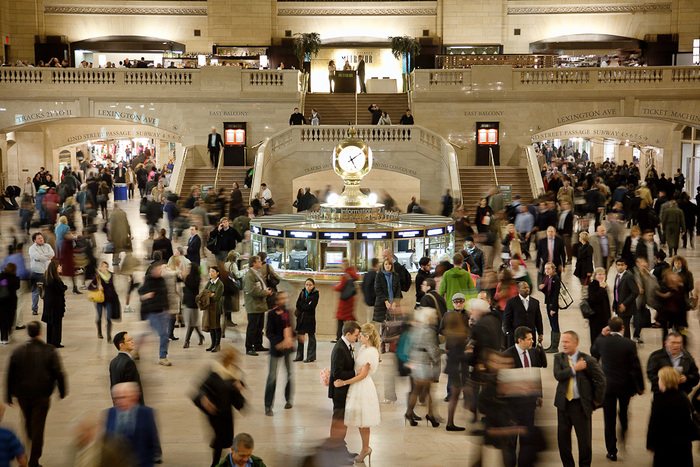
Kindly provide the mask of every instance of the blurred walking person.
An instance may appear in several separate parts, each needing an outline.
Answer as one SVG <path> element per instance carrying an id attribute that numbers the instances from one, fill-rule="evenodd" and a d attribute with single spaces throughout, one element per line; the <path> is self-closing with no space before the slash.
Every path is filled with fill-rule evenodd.
<path id="1" fill-rule="evenodd" d="M 62 336 L 62 322 L 65 312 L 65 292 L 67 288 L 60 278 L 62 270 L 61 265 L 56 261 L 51 261 L 47 269 L 44 287 L 44 300 L 42 319 L 43 322 L 47 323 L 47 342 L 57 348 L 65 347 L 61 344 Z"/>
<path id="2" fill-rule="evenodd" d="M 315 288 L 315 281 L 311 278 L 307 278 L 296 302 L 297 320 L 296 330 L 298 342 L 296 356 L 294 361 L 304 361 L 305 364 L 316 361 L 316 340 L 315 336 L 316 326 L 316 309 L 319 299 L 319 293 Z M 308 335 L 307 357 L 304 360 L 304 334 Z"/>

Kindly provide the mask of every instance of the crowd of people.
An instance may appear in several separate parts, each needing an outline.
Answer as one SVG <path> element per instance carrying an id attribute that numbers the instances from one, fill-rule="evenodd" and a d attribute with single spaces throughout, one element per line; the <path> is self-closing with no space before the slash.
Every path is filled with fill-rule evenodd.
<path id="1" fill-rule="evenodd" d="M 689 309 L 697 305 L 692 272 L 678 248 L 693 247 L 698 211 L 685 192 L 682 173 L 670 180 L 650 169 L 642 181 L 636 165 L 599 164 L 557 157 L 559 152 L 543 146 L 542 153 L 550 159 L 542 173 L 547 192 L 530 204 L 517 197 L 509 204 L 495 188 L 476 205 L 455 208 L 455 252 L 434 264 L 429 257 L 420 257 L 414 278 L 388 248 L 371 261 L 371 270 L 358 272 L 346 257 L 337 284 L 337 330 L 328 370 L 321 375 L 333 404 L 330 437 L 323 449 L 339 466 L 372 459 L 371 429 L 381 424 L 380 403 L 396 403 L 394 372 L 411 380 L 404 418 L 411 428 L 424 418 L 429 426 L 456 433 L 467 430 L 455 419 L 460 397 L 473 417 L 470 433 L 484 436 L 485 443 L 501 449 L 504 465 L 534 465 L 547 442 L 534 417 L 543 400 L 539 368 L 551 366 L 556 383 L 557 437 L 562 464 L 573 465 L 571 430 L 577 431 L 579 465 L 591 465 L 592 411 L 603 407 L 607 458 L 618 460 L 618 417 L 623 441 L 628 425 L 627 411 L 631 397 L 646 390 L 637 348 L 645 328 L 658 328 L 665 347 L 652 353 L 645 368 L 653 398 L 647 447 L 654 452 L 656 465 L 692 465 L 691 441 L 697 436 L 692 420 L 700 374 L 686 346 Z M 167 166 L 160 172 L 146 153 L 125 164 L 66 170 L 56 182 L 43 168 L 24 186 L 22 207 L 0 275 L 0 294 L 7 302 L 0 313 L 0 341 L 4 344 L 25 327 L 31 341 L 15 348 L 10 359 L 6 403 L 20 402 L 31 447 L 28 455 L 7 435 L 8 452 L 29 465 L 39 465 L 50 395 L 57 386 L 61 397 L 67 397 L 67 379 L 57 349 L 64 347 L 63 330 L 69 276 L 73 292 L 95 305 L 96 338 L 113 344 L 118 352 L 108 369 L 114 407 L 107 412 L 103 436 L 96 442 L 92 424 L 85 425 L 83 448 L 77 454 L 76 465 L 96 465 L 88 460 L 126 450 L 137 465 L 151 465 L 164 459 L 153 410 L 146 405 L 136 360 L 148 334 L 113 328 L 123 314 L 138 310 L 158 341 L 158 365 L 170 368 L 169 350 L 176 326 L 186 328 L 185 350 L 194 342 L 215 356 L 210 372 L 191 399 L 208 419 L 213 431 L 211 465 L 265 465 L 252 455 L 253 438 L 234 431 L 234 411 L 250 403 L 240 361 L 269 351 L 269 369 L 263 397 L 265 415 L 273 417 L 279 365 L 285 365 L 284 410 L 294 408 L 293 366 L 325 358 L 317 353 L 316 316 L 320 293 L 311 277 L 290 297 L 264 251 L 252 251 L 249 219 L 270 213 L 272 194 L 264 183 L 252 206 L 245 205 L 237 184 L 230 190 L 211 190 L 204 198 L 198 185 L 182 200 L 167 189 Z M 114 183 L 132 183 L 141 197 L 140 211 L 149 233 L 143 248 L 137 244 L 128 215 L 110 197 Z M 584 353 L 577 332 L 560 327 L 559 312 L 571 304 L 568 288 L 581 287 L 581 303 L 575 305 L 590 325 L 590 353 Z M 244 308 L 248 320 L 241 354 L 222 339 L 239 336 L 232 314 Z M 447 418 L 440 417 L 433 387 L 445 372 Z M 350 452 L 345 442 L 347 427 L 358 427 L 362 444 L 358 453 Z M 380 398 L 372 376 L 384 375 L 384 398 Z M 563 273 L 571 266 L 579 284 L 565 284 Z M 21 313 L 28 301 L 35 320 L 25 324 Z M 98 251 L 97 230 L 105 232 L 108 242 Z M 454 202 L 448 192 L 442 200 L 448 213 Z M 551 332 L 545 337 L 544 314 Z"/>

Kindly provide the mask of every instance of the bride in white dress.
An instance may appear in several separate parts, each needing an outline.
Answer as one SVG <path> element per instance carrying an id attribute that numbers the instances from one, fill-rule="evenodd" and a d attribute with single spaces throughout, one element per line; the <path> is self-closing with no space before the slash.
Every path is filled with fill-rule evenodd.
<path id="1" fill-rule="evenodd" d="M 358 427 L 362 441 L 362 449 L 359 455 L 354 458 L 355 462 L 363 462 L 365 458 L 369 456 L 371 466 L 371 456 L 372 450 L 369 445 L 370 427 L 380 425 L 380 410 L 377 392 L 371 375 L 376 373 L 379 362 L 379 352 L 380 338 L 375 326 L 368 322 L 361 327 L 360 334 L 361 347 L 355 358 L 355 366 L 356 376 L 348 380 L 339 380 L 334 381 L 335 388 L 350 384 L 347 395 L 346 402 L 344 422 L 346 426 Z"/>

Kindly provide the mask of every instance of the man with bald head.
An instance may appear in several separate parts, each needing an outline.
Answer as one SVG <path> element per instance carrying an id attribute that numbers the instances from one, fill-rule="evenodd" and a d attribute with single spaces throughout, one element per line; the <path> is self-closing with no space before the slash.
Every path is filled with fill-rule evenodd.
<path id="1" fill-rule="evenodd" d="M 139 385 L 135 382 L 125 382 L 114 385 L 111 390 L 114 406 L 107 411 L 106 432 L 108 436 L 119 436 L 129 443 L 131 448 L 138 458 L 140 467 L 150 467 L 154 466 L 156 458 L 160 457 L 159 448 L 160 444 L 153 409 L 139 404 L 139 400 L 141 395 Z"/>

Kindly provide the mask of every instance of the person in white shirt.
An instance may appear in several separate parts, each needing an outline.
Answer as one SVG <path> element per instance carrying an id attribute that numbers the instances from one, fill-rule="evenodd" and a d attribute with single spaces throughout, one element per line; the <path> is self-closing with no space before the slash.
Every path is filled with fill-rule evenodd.
<path id="1" fill-rule="evenodd" d="M 53 248 L 44 242 L 44 238 L 41 233 L 35 232 L 32 237 L 33 243 L 29 250 L 31 276 L 32 290 L 32 315 L 38 315 L 39 283 L 43 284 L 45 273 L 51 260 L 55 255 Z"/>
<path id="2" fill-rule="evenodd" d="M 265 211 L 266 214 L 268 209 L 271 207 L 268 202 L 272 199 L 272 195 L 271 190 L 267 187 L 266 183 L 262 183 L 261 186 L 261 192 L 260 199 L 261 205 Z"/>
<path id="3" fill-rule="evenodd" d="M 22 195 L 29 195 L 34 201 L 36 194 L 36 187 L 32 181 L 31 177 L 27 177 L 27 180 L 22 190 Z"/>

